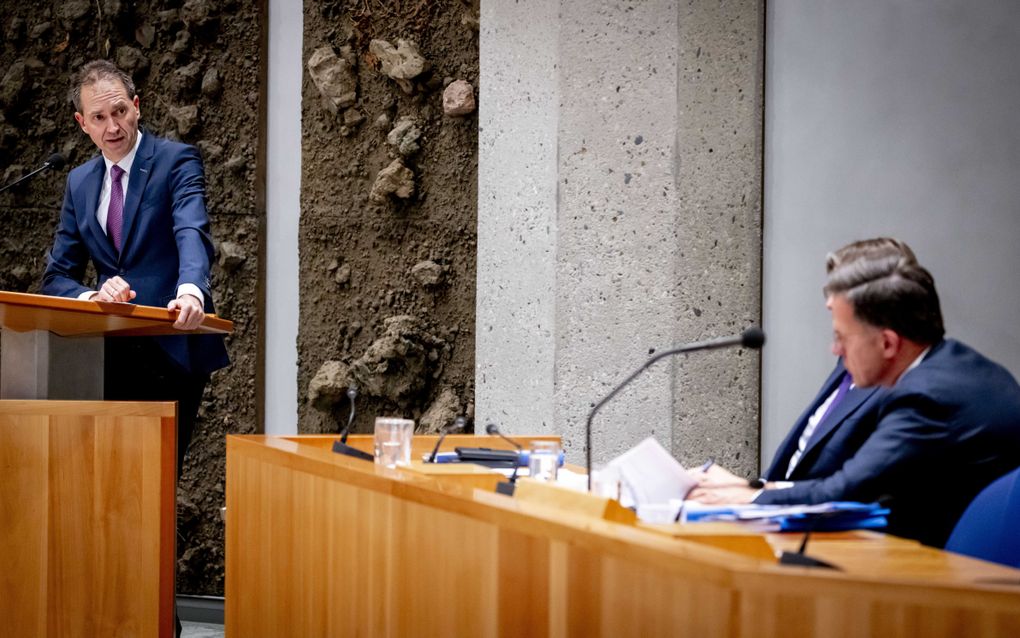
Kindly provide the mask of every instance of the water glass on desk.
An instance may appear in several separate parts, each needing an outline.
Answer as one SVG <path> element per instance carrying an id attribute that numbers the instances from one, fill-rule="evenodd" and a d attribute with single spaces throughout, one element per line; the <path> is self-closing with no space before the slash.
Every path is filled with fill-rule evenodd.
<path id="1" fill-rule="evenodd" d="M 554 441 L 544 441 L 540 440 L 531 442 L 529 457 L 529 476 L 535 480 L 551 482 L 556 482 L 560 455 L 560 448 L 558 443 Z"/>
<path id="2" fill-rule="evenodd" d="M 415 421 L 401 418 L 377 417 L 375 421 L 374 438 L 374 451 L 375 463 L 391 468 L 398 466 L 410 466 L 411 444 Z"/>

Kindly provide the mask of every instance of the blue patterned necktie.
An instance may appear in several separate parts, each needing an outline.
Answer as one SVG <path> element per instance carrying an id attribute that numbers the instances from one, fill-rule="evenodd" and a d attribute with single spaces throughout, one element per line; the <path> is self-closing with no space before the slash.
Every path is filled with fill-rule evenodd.
<path id="1" fill-rule="evenodd" d="M 122 246 L 123 209 L 124 199 L 123 187 L 121 182 L 121 178 L 125 172 L 121 167 L 114 165 L 110 168 L 111 176 L 111 193 L 107 219 L 107 232 L 118 252 L 120 253 Z"/>

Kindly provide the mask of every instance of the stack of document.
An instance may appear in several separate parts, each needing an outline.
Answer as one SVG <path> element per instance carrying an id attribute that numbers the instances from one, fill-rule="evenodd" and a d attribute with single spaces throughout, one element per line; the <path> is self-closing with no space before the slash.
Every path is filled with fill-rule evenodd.
<path id="1" fill-rule="evenodd" d="M 606 469 L 618 473 L 621 485 L 620 503 L 626 507 L 638 507 L 643 505 L 664 504 L 672 500 L 684 498 L 697 484 L 693 477 L 652 437 L 648 437 L 637 445 L 609 462 Z"/>
<path id="2" fill-rule="evenodd" d="M 687 522 L 730 521 L 744 523 L 759 531 L 784 531 L 795 532 L 818 531 L 841 531 L 857 529 L 882 529 L 886 527 L 889 509 L 874 503 L 870 504 L 855 502 L 829 502 L 815 505 L 795 505 L 791 506 L 771 505 L 708 506 L 691 503 L 684 504 L 682 519 Z"/>

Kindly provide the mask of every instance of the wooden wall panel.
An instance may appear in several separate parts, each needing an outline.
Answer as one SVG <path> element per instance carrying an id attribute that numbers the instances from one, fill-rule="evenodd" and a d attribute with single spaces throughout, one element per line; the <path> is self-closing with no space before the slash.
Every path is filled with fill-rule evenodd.
<path id="1" fill-rule="evenodd" d="M 0 507 L 4 522 L 0 543 L 0 564 L 5 565 L 0 596 L 0 618 L 15 620 L 11 635 L 56 636 L 173 635 L 175 413 L 173 404 L 147 404 L 94 402 L 0 401 L 0 463 L 3 473 Z"/>
<path id="2" fill-rule="evenodd" d="M 46 463 L 48 443 L 47 417 L 41 415 L 22 417 L 0 413 L 0 482 L 0 565 L 0 616 L 8 627 L 4 630 L 15 636 L 42 636 L 45 632 L 47 612 L 46 602 L 49 501 Z"/>

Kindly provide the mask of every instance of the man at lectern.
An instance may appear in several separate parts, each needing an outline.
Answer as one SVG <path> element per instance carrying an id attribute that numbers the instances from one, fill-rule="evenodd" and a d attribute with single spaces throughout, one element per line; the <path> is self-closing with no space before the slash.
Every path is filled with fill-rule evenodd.
<path id="1" fill-rule="evenodd" d="M 70 94 L 77 122 L 102 153 L 69 172 L 60 219 L 40 290 L 45 294 L 106 302 L 126 302 L 165 307 L 178 313 L 174 327 L 183 330 L 195 329 L 213 309 L 210 286 L 210 263 L 214 253 L 205 204 L 205 177 L 199 152 L 192 146 L 161 139 L 139 128 L 140 102 L 131 77 L 106 60 L 89 61 L 73 78 Z M 107 338 L 105 346 L 105 398 L 109 400 L 178 401 L 178 476 L 191 437 L 204 388 L 211 373 L 229 363 L 221 335 L 183 335 L 179 336 Z M 83 285 L 87 261 L 91 260 L 98 275 L 98 291 Z"/>
<path id="2" fill-rule="evenodd" d="M 879 389 L 866 408 L 875 430 L 853 450 L 831 450 L 842 458 L 838 465 L 792 481 L 769 481 L 760 492 L 746 485 L 736 485 L 733 476 L 720 470 L 708 476 L 689 497 L 708 502 L 749 502 L 764 504 L 816 503 L 845 500 L 868 502 L 887 498 L 890 505 L 889 532 L 942 547 L 967 505 L 989 483 L 1020 465 L 1020 386 L 1007 370 L 962 343 L 945 337 L 939 300 L 932 275 L 909 254 L 884 253 L 839 262 L 830 270 L 824 290 L 833 325 L 833 353 L 841 358 L 847 374 L 839 386 Z M 826 400 L 838 405 L 847 391 L 837 387 Z"/>

